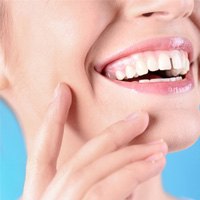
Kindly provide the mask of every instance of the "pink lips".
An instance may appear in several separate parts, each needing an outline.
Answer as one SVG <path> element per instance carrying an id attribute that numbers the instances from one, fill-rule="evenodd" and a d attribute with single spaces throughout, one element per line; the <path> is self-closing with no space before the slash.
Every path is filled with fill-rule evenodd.
<path id="1" fill-rule="evenodd" d="M 126 57 L 132 54 L 138 53 L 146 51 L 167 50 L 182 50 L 187 52 L 189 56 L 190 63 L 192 62 L 193 58 L 193 50 L 192 43 L 187 39 L 179 37 L 166 37 L 168 38 L 163 38 L 151 39 L 137 44 L 126 49 L 120 51 L 119 53 L 112 55 L 107 59 L 101 63 L 95 64 L 95 68 L 97 72 L 101 73 L 107 65 L 111 63 L 124 57 Z M 194 81 L 193 77 L 192 68 L 190 68 L 190 70 L 183 80 L 171 82 L 144 83 L 140 83 L 135 81 L 131 82 L 129 82 L 114 80 L 108 79 L 111 81 L 123 87 L 144 93 L 165 94 L 171 94 L 184 93 L 190 91 L 194 86 Z"/>

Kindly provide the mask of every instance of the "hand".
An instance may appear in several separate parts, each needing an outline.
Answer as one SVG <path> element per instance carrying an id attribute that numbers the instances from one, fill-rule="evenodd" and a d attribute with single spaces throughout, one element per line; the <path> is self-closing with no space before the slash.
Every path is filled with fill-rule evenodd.
<path id="1" fill-rule="evenodd" d="M 106 129 L 100 134 L 83 145 L 77 153 L 58 170 L 56 168 L 57 158 L 59 154 L 63 134 L 64 126 L 66 122 L 71 103 L 71 93 L 67 85 L 62 83 L 57 89 L 57 93 L 49 107 L 42 125 L 37 133 L 33 151 L 28 157 L 27 165 L 26 178 L 23 195 L 23 200 L 73 200 L 95 200 L 99 199 L 104 200 L 112 199 L 119 200 L 123 200 L 133 193 L 138 185 L 147 180 L 160 173 L 165 165 L 165 155 L 167 152 L 167 145 L 161 140 L 153 143 L 128 146 L 129 142 L 139 135 L 143 133 L 148 125 L 149 119 L 147 114 L 143 112 L 139 112 L 129 118 L 120 121 L 112 125 Z"/>

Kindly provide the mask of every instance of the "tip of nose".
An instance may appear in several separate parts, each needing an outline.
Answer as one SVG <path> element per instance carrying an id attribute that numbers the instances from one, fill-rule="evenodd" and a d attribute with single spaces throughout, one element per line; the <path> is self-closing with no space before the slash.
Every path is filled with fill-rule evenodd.
<path id="1" fill-rule="evenodd" d="M 188 17 L 192 14 L 195 6 L 195 4 L 194 0 L 175 0 L 177 1 L 171 0 L 156 0 L 158 1 L 153 0 L 149 0 L 147 5 L 146 1 L 139 3 L 138 5 L 133 2 L 128 4 L 130 6 L 125 6 L 124 14 L 130 19 L 130 17 L 139 17 L 137 16 L 144 17 L 154 17 L 163 19 L 168 20 L 172 20 L 177 18 Z"/>

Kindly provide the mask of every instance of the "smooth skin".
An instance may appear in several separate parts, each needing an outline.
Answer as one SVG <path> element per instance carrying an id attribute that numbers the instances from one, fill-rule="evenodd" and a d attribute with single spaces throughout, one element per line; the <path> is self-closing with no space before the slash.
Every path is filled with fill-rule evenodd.
<path id="1" fill-rule="evenodd" d="M 108 200 L 112 199 L 121 200 L 134 194 L 134 191 L 138 185 L 161 172 L 165 164 L 165 156 L 167 153 L 167 144 L 162 140 L 156 141 L 152 143 L 146 144 L 127 146 L 129 142 L 139 135 L 143 133 L 147 127 L 149 122 L 149 118 L 147 113 L 143 112 L 134 113 L 127 118 L 116 123 L 109 127 L 96 137 L 87 142 L 76 154 L 57 171 L 56 166 L 62 140 L 64 126 L 72 100 L 70 90 L 67 85 L 62 83 L 57 88 L 53 99 L 49 107 L 43 123 L 38 132 L 34 150 L 28 159 L 27 166 L 27 174 L 23 198 L 25 200 L 33 200 L 37 199 L 48 200 L 58 200 L 62 199 L 81 200 L 96 200 L 94 199 Z"/>
<path id="2" fill-rule="evenodd" d="M 199 78 L 198 73 L 200 46 L 199 0 L 105 0 L 86 1 L 82 0 L 64 1 L 21 1 L 9 0 L 8 5 L 8 24 L 6 28 L 10 31 L 4 43 L 5 51 L 1 55 L 5 54 L 6 62 L 0 65 L 1 69 L 0 86 L 5 75 L 8 84 L 0 87 L 0 94 L 13 108 L 22 126 L 27 146 L 28 156 L 26 178 L 22 200 L 58 200 L 62 199 L 73 200 L 93 200 L 97 199 L 106 200 L 170 200 L 174 199 L 163 191 L 160 179 L 165 163 L 165 156 L 167 152 L 171 152 L 185 148 L 193 144 L 199 137 L 200 128 L 198 107 L 200 99 Z M 145 94 L 135 94 L 107 82 L 95 72 L 92 64 L 121 48 L 127 47 L 130 43 L 134 44 L 149 38 L 175 35 L 185 37 L 191 40 L 194 46 L 194 71 L 195 86 L 192 91 L 183 94 L 167 96 L 161 96 Z M 57 83 L 61 83 L 56 90 L 56 94 L 50 104 L 49 103 Z M 123 118 L 135 111 L 134 117 Z M 148 17 L 142 15 L 149 12 L 154 14 Z"/>

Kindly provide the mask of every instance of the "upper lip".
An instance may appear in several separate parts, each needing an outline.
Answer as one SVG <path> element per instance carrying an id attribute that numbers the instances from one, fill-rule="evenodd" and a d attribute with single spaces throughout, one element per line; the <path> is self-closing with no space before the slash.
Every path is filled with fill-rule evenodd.
<path id="1" fill-rule="evenodd" d="M 126 57 L 132 54 L 134 54 L 147 51 L 166 50 L 182 50 L 187 52 L 190 62 L 194 61 L 193 60 L 193 47 L 192 43 L 189 39 L 181 37 L 164 37 L 166 38 L 161 38 L 149 39 L 131 46 L 121 49 L 116 53 L 111 54 L 108 58 L 100 62 L 95 64 L 95 66 L 94 66 L 97 71 L 101 73 L 106 66 L 111 63 L 124 57 Z"/>

